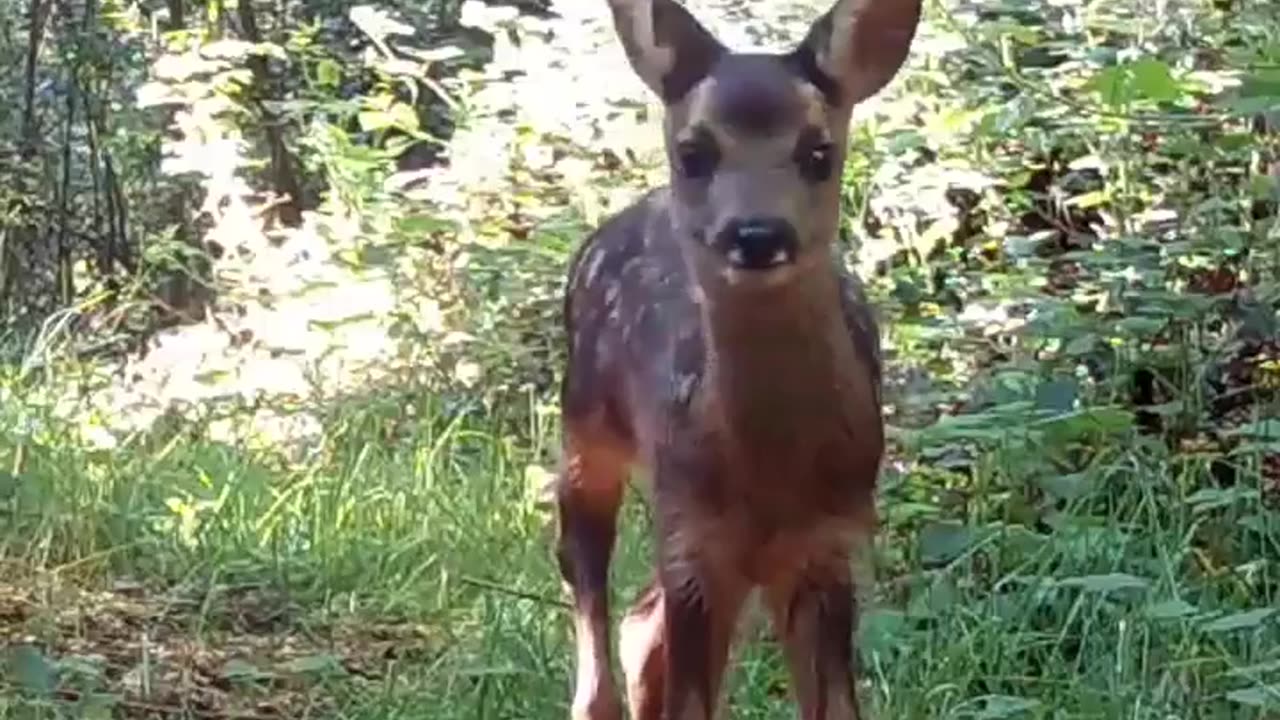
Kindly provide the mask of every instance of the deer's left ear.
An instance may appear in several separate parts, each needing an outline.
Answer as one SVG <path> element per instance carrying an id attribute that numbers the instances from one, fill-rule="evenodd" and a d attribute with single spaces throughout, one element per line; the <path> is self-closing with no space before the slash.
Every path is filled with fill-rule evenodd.
<path id="1" fill-rule="evenodd" d="M 919 23 L 922 0 L 838 0 L 835 6 L 814 23 L 805 39 L 792 55 L 808 73 L 818 75 L 812 79 L 840 106 L 849 107 L 875 94 L 895 76 L 906 60 Z"/>

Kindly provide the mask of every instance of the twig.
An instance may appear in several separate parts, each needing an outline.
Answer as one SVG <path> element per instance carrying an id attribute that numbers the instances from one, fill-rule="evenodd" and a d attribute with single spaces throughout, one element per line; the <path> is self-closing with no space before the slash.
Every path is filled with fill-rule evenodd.
<path id="1" fill-rule="evenodd" d="M 514 588 L 497 584 L 493 582 L 467 576 L 463 576 L 459 579 L 466 584 L 483 589 L 489 590 L 521 599 L 533 601 L 544 605 L 561 608 L 566 610 L 571 609 L 571 605 L 567 602 L 559 599 L 551 598 L 535 593 L 524 591 Z"/>

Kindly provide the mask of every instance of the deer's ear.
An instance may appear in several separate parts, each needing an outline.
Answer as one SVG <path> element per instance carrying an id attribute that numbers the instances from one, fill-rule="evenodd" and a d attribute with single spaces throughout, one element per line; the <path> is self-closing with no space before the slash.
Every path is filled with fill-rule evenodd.
<path id="1" fill-rule="evenodd" d="M 814 24 L 794 55 L 815 83 L 838 105 L 849 107 L 875 94 L 895 76 L 907 58 L 921 15 L 921 0 L 838 0 L 836 4 Z"/>
<path id="2" fill-rule="evenodd" d="M 617 33 L 633 68 L 646 85 L 668 103 L 677 101 L 710 72 L 727 49 L 685 9 L 673 0 L 608 0 Z"/>

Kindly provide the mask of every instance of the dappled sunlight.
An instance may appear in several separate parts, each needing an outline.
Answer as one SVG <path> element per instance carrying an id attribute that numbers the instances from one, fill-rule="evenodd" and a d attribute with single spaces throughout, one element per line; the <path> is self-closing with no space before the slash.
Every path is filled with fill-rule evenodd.
<path id="1" fill-rule="evenodd" d="M 183 717 L 565 718 L 570 700 L 572 627 L 553 549 L 565 277 L 573 252 L 600 222 L 667 178 L 659 104 L 630 68 L 603 0 L 400 0 L 364 5 L 241 0 L 243 6 L 195 3 L 177 23 L 146 3 L 71 4 L 24 0 L 0 11 L 0 60 L 23 70 L 34 37 L 34 66 L 0 82 L 13 113 L 1 115 L 0 239 L 0 646 L 18 648 L 0 669 L 0 707 Z M 867 569 L 859 647 L 872 717 L 1220 719 L 1264 716 L 1280 707 L 1280 190 L 1279 4 L 1248 3 L 946 0 L 930 4 L 904 72 L 853 113 L 838 251 L 864 281 L 881 321 L 888 448 L 877 499 L 882 528 Z M 781 50 L 798 41 L 826 0 L 688 0 L 685 5 L 734 48 Z M 762 624 L 738 655 L 726 691 L 734 717 L 769 719 L 793 711 L 777 643 Z M 630 493 L 614 571 L 619 604 L 650 579 L 653 517 L 645 494 Z"/>

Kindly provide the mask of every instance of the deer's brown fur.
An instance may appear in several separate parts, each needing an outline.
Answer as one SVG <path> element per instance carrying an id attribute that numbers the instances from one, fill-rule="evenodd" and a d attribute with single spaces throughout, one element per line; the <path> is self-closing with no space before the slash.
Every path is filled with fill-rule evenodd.
<path id="1" fill-rule="evenodd" d="M 839 176 L 852 106 L 887 83 L 905 59 L 920 14 L 919 0 L 843 0 L 815 23 L 804 43 L 789 55 L 731 54 L 672 0 L 610 0 L 621 42 L 638 74 L 665 101 L 665 135 L 673 166 L 672 180 L 601 224 L 572 261 L 564 306 L 570 356 L 562 392 L 565 464 L 557 485 L 560 569 L 574 599 L 578 651 L 573 716 L 578 720 L 616 720 L 622 713 L 610 666 L 608 571 L 625 477 L 632 464 L 649 469 L 659 532 L 656 578 L 622 620 L 619 650 L 633 719 L 712 718 L 738 614 L 750 591 L 759 587 L 784 648 L 803 718 L 842 720 L 858 718 L 851 643 L 856 618 L 849 564 L 851 550 L 868 541 L 875 523 L 873 497 L 883 447 L 878 329 L 859 285 L 832 255 L 839 214 Z M 770 233 L 733 224 L 757 216 L 776 221 Z M 706 174 L 684 154 L 700 143 L 705 150 Z M 760 241 L 777 261 L 748 256 Z M 834 168 L 825 174 L 818 152 L 830 153 Z"/>

